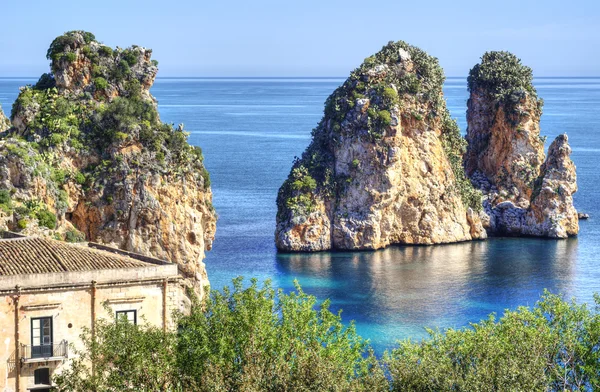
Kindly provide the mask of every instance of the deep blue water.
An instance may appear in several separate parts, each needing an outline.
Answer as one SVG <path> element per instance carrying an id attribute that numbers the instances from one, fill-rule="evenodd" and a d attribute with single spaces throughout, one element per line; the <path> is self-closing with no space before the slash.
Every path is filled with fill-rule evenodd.
<path id="1" fill-rule="evenodd" d="M 206 165 L 211 172 L 215 206 L 219 215 L 216 240 L 205 261 L 213 288 L 220 289 L 238 275 L 272 280 L 275 286 L 291 289 L 293 279 L 298 279 L 303 288 L 321 299 L 330 298 L 334 310 L 342 308 L 344 321 L 355 320 L 359 333 L 370 339 L 378 351 L 392 346 L 396 339 L 426 336 L 424 327 L 460 327 L 484 318 L 490 313 L 535 303 L 545 288 L 589 302 L 595 292 L 600 292 L 600 152 L 600 78 L 544 78 L 534 80 L 539 94 L 545 101 L 541 133 L 548 136 L 548 145 L 558 133 L 568 132 L 578 173 L 579 191 L 575 196 L 576 208 L 591 214 L 591 220 L 582 222 L 579 238 L 564 240 L 522 239 L 492 239 L 487 241 L 425 247 L 397 246 L 380 251 L 306 254 L 277 254 L 273 241 L 277 190 L 288 174 L 294 156 L 299 156 L 310 141 L 310 132 L 320 119 L 325 99 L 344 79 L 186 79 L 158 79 L 152 90 L 158 101 L 163 121 L 186 124 L 191 143 L 203 147 Z M 448 106 L 464 132 L 467 93 L 465 78 L 450 78 L 444 87 Z M 0 79 L 0 103 L 7 113 L 21 86 L 35 79 Z"/>

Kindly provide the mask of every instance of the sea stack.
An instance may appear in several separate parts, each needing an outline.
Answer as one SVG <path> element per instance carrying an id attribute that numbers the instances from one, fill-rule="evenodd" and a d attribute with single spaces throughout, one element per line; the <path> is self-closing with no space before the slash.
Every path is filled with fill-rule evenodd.
<path id="1" fill-rule="evenodd" d="M 200 295 L 208 282 L 203 261 L 206 250 L 210 250 L 215 235 L 216 215 L 213 209 L 209 176 L 204 166 L 201 150 L 188 144 L 183 126 L 176 127 L 160 122 L 156 101 L 149 92 L 158 70 L 156 61 L 151 59 L 152 50 L 137 46 L 113 49 L 98 42 L 90 32 L 74 31 L 55 38 L 46 55 L 51 62 L 51 73 L 43 75 L 35 86 L 23 87 L 12 109 L 10 129 L 0 137 L 0 229 L 8 229 L 29 235 L 46 236 L 73 242 L 88 240 L 178 263 L 191 287 Z"/>
<path id="2" fill-rule="evenodd" d="M 442 93 L 444 74 L 437 60 L 418 48 L 401 41 L 391 42 L 376 54 L 366 59 L 326 101 L 323 118 L 312 133 L 312 142 L 300 158 L 295 161 L 289 176 L 279 190 L 276 236 L 277 249 L 284 251 L 318 251 L 332 249 L 377 249 L 393 244 L 438 244 L 486 238 L 479 216 L 482 206 L 480 192 L 474 189 L 464 172 L 462 161 L 466 146 L 455 121 L 451 118 Z"/>
<path id="3" fill-rule="evenodd" d="M 489 235 L 526 235 L 562 238 L 578 234 L 578 220 L 572 196 L 577 190 L 575 168 L 570 158 L 570 149 L 566 135 L 560 135 L 551 145 L 547 160 L 544 153 L 544 139 L 540 135 L 540 121 L 543 103 L 532 84 L 532 69 L 523 65 L 517 57 L 507 52 L 488 52 L 470 72 L 468 79 L 469 97 L 467 115 L 467 137 L 468 146 L 464 160 L 465 170 L 475 186 L 484 194 L 484 223 Z"/>

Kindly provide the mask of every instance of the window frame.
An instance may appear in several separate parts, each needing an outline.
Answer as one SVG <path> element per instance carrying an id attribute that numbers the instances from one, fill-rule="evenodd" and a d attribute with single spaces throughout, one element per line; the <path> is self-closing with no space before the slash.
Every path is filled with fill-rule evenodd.
<path id="1" fill-rule="evenodd" d="M 50 382 L 51 382 L 50 369 L 49 367 L 41 367 L 34 370 L 34 385 L 51 385 Z M 48 382 L 43 382 L 43 381 L 47 381 Z M 44 374 L 41 373 L 44 372 Z"/>
<path id="2" fill-rule="evenodd" d="M 50 352 L 52 355 L 53 349 L 54 340 L 53 331 L 53 316 L 46 316 L 42 317 L 32 317 L 30 321 L 30 330 L 31 356 L 34 357 L 34 347 L 40 347 L 40 353 L 38 356 L 36 353 L 35 357 L 44 357 L 45 351 L 42 347 L 50 347 Z M 43 340 L 44 335 L 43 332 L 43 321 L 49 321 L 49 331 L 50 343 L 46 345 Z M 34 324 L 35 320 L 40 322 L 39 331 L 40 334 L 38 338 L 40 344 L 36 345 L 34 343 Z"/>
<path id="3" fill-rule="evenodd" d="M 128 314 L 133 312 L 133 325 L 137 325 L 137 309 L 129 309 L 127 310 L 118 310 L 115 312 L 116 320 L 117 321 L 124 315 L 127 319 L 128 322 L 129 320 Z"/>

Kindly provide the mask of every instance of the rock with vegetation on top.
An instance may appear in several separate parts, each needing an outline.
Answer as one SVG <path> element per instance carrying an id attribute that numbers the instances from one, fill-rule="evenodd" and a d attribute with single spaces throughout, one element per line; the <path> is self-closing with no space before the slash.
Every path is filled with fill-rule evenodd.
<path id="1" fill-rule="evenodd" d="M 54 39 L 47 54 L 52 72 L 42 76 L 36 85 L 22 88 L 11 112 L 12 128 L 0 138 L 0 228 L 22 232 L 26 234 L 48 236 L 74 242 L 88 240 L 176 262 L 199 295 L 208 282 L 203 261 L 205 250 L 210 250 L 215 233 L 216 215 L 213 209 L 209 175 L 204 166 L 201 150 L 188 144 L 187 135 L 182 126 L 174 127 L 160 121 L 155 100 L 149 92 L 157 72 L 157 62 L 151 59 L 151 50 L 136 46 L 125 49 L 112 49 L 99 43 L 90 32 L 74 31 Z"/>
<path id="2" fill-rule="evenodd" d="M 367 59 L 326 101 L 323 118 L 312 133 L 312 142 L 300 158 L 294 162 L 290 175 L 279 190 L 276 234 L 276 246 L 283 251 L 317 251 L 331 249 L 377 249 L 393 244 L 430 244 L 455 242 L 487 237 L 477 212 L 482 209 L 480 192 L 475 190 L 465 175 L 462 164 L 466 144 L 448 110 L 442 92 L 444 76 L 438 61 L 421 50 L 403 42 L 391 42 L 380 51 Z"/>
<path id="3" fill-rule="evenodd" d="M 577 190 L 575 168 L 569 157 L 570 151 L 566 136 L 560 135 L 550 148 L 548 160 L 544 163 L 544 137 L 540 136 L 540 119 L 543 104 L 532 84 L 532 69 L 523 65 L 517 57 L 507 52 L 488 52 L 482 57 L 482 61 L 471 70 L 468 79 L 469 97 L 467 115 L 467 137 L 468 147 L 464 159 L 465 170 L 475 186 L 483 192 L 485 216 L 483 220 L 489 235 L 527 235 L 557 237 L 561 238 L 577 234 L 578 229 L 572 194 Z M 560 184 L 563 193 L 551 195 L 548 191 L 550 183 L 555 187 L 551 192 L 557 192 Z"/>

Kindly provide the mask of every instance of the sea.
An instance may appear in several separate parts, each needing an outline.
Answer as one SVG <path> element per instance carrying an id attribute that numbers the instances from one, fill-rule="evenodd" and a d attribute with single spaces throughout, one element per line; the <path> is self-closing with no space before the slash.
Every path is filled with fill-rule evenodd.
<path id="1" fill-rule="evenodd" d="M 392 348 L 402 339 L 421 339 L 427 336 L 427 329 L 461 328 L 485 318 L 491 313 L 501 316 L 505 310 L 534 305 L 546 290 L 593 305 L 593 295 L 600 291 L 600 78 L 535 78 L 534 85 L 545 102 L 541 123 L 542 134 L 548 137 L 546 148 L 557 135 L 567 132 L 577 170 L 579 191 L 575 194 L 575 208 L 590 215 L 590 220 L 580 221 L 580 235 L 575 238 L 559 240 L 528 238 L 493 238 L 488 240 L 447 245 L 423 246 L 394 246 L 378 251 L 344 252 L 325 252 L 309 254 L 281 254 L 276 251 L 274 240 L 277 190 L 289 173 L 294 157 L 300 156 L 309 143 L 311 131 L 321 119 L 325 98 L 345 80 L 341 77 L 316 78 L 158 78 L 150 91 L 157 98 L 161 120 L 175 124 L 183 123 L 190 134 L 189 141 L 203 149 L 206 166 L 210 172 L 214 196 L 213 203 L 219 216 L 215 241 L 205 260 L 212 289 L 220 289 L 239 276 L 271 281 L 273 286 L 292 291 L 296 279 L 305 291 L 321 300 L 330 299 L 332 311 L 341 312 L 344 323 L 354 322 L 358 333 L 369 340 L 377 352 Z M 464 133 L 466 129 L 466 76 L 446 79 L 444 91 L 449 109 Z M 0 103 L 7 114 L 22 85 L 35 83 L 37 78 L 0 78 Z"/>

